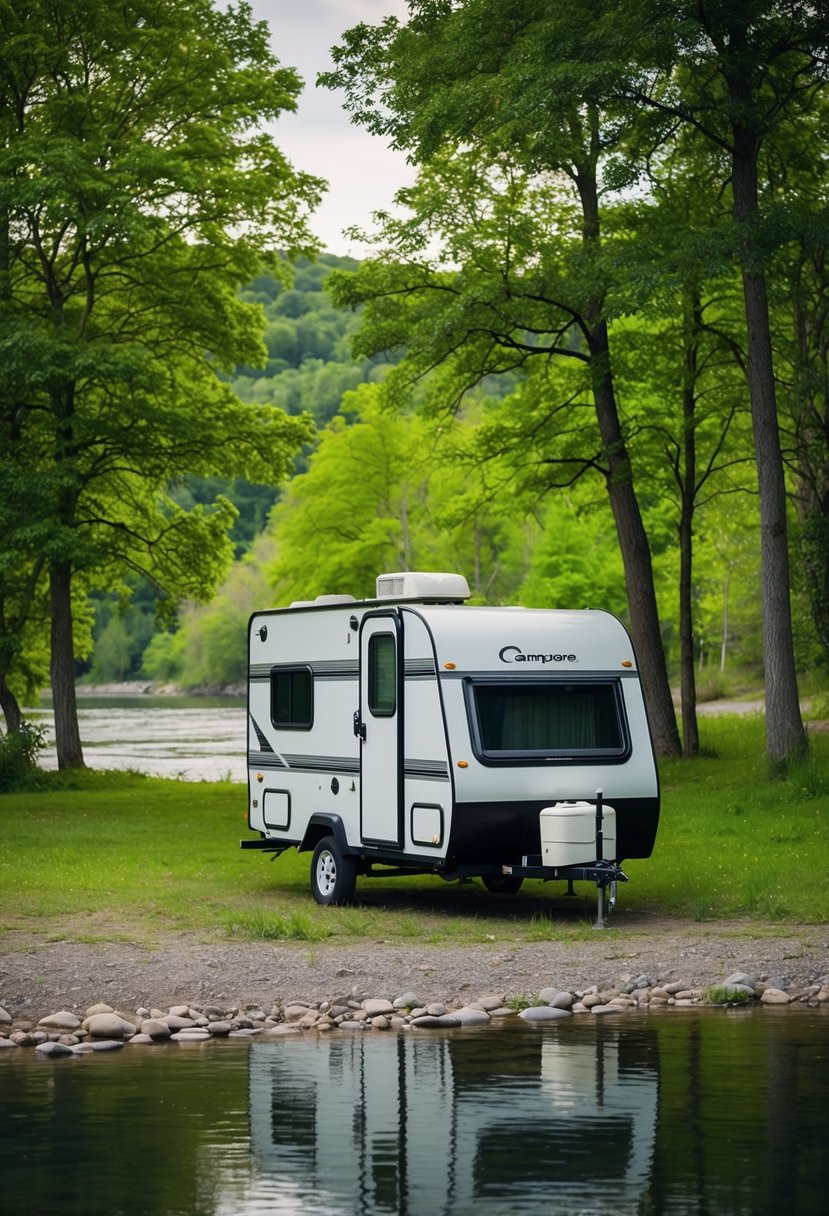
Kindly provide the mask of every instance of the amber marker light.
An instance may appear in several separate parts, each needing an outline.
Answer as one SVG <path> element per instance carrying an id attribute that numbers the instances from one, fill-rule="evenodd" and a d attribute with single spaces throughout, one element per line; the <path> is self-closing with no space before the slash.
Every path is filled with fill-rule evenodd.
<path id="1" fill-rule="evenodd" d="M 444 668 L 448 670 L 455 670 L 457 665 L 453 662 L 444 662 Z"/>
<path id="2" fill-rule="evenodd" d="M 263 780 L 263 773 L 259 772 L 258 771 L 256 778 L 257 782 L 261 783 Z"/>
<path id="3" fill-rule="evenodd" d="M 621 664 L 624 668 L 629 668 L 633 667 L 633 662 L 629 660 L 624 660 Z"/>
<path id="4" fill-rule="evenodd" d="M 468 762 L 464 760 L 461 760 L 457 762 L 457 767 L 462 768 L 468 768 Z"/>

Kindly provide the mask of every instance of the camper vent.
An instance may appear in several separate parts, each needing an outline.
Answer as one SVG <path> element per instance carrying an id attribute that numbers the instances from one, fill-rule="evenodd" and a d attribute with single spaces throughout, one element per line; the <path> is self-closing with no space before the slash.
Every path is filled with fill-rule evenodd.
<path id="1" fill-rule="evenodd" d="M 466 579 L 460 575 L 452 573 L 418 572 L 398 572 L 379 575 L 376 581 L 376 599 L 406 599 L 429 600 L 447 602 L 458 602 L 469 598 L 471 593 Z"/>
<path id="2" fill-rule="evenodd" d="M 291 602 L 289 607 L 294 608 L 300 607 L 323 606 L 335 605 L 356 602 L 354 596 L 349 594 L 323 594 L 318 596 L 313 600 L 296 600 Z"/>

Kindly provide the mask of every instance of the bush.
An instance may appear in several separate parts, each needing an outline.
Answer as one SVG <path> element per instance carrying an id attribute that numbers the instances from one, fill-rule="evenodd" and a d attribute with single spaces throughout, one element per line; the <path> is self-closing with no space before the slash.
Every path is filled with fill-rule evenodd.
<path id="1" fill-rule="evenodd" d="M 39 754 L 46 746 L 45 734 L 42 728 L 30 722 L 23 720 L 18 731 L 0 735 L 0 792 L 6 792 L 31 784 L 33 775 L 39 772 L 37 760 Z"/>

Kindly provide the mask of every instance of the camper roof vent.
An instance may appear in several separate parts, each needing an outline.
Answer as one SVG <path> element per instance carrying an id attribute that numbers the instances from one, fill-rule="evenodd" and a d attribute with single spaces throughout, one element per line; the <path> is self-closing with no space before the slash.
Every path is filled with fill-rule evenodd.
<path id="1" fill-rule="evenodd" d="M 466 578 L 461 575 L 450 573 L 420 572 L 399 572 L 379 575 L 376 581 L 376 599 L 411 599 L 455 602 L 462 601 L 470 597 L 470 590 Z"/>
<path id="2" fill-rule="evenodd" d="M 320 605 L 334 605 L 355 602 L 355 597 L 350 594 L 322 594 L 315 598 L 314 603 Z"/>

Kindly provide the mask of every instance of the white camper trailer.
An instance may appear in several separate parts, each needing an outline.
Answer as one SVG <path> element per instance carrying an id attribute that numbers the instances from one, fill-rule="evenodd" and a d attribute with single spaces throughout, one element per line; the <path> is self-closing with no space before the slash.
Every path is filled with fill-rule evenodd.
<path id="1" fill-rule="evenodd" d="M 350 903 L 358 875 L 433 873 L 447 880 L 476 876 L 492 891 L 515 892 L 525 877 L 596 881 L 601 922 L 603 892 L 624 877 L 622 860 L 651 856 L 658 821 L 660 789 L 635 656 L 625 628 L 608 612 L 588 609 L 575 611 L 469 606 L 467 580 L 456 574 L 406 572 L 379 576 L 374 601 L 332 595 L 253 615 L 249 627 L 249 826 L 260 838 L 242 841 L 242 847 L 280 853 L 290 847 L 312 852 L 311 889 L 319 904 Z"/>

